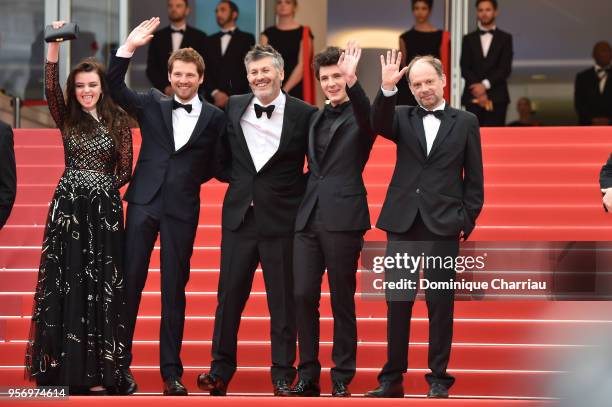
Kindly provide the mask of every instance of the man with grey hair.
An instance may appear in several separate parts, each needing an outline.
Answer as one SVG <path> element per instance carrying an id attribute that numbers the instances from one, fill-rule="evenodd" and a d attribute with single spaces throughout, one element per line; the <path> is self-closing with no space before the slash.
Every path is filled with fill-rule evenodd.
<path id="1" fill-rule="evenodd" d="M 454 257 L 458 255 L 460 237 L 466 239 L 473 230 L 484 200 L 482 156 L 478 121 L 475 115 L 449 107 L 442 97 L 446 80 L 440 61 L 431 56 L 417 57 L 406 67 L 400 70 L 401 54 L 390 50 L 385 57 L 381 56 L 382 85 L 373 106 L 373 126 L 375 132 L 397 144 L 396 167 L 376 226 L 386 232 L 389 246 L 405 251 L 406 247 L 414 247 L 415 242 L 427 242 L 426 256 Z M 447 373 L 452 341 L 454 290 L 427 290 L 425 294 L 429 317 L 429 348 L 428 363 L 431 371 L 425 375 L 430 387 L 427 397 L 448 398 L 448 391 L 455 379 Z M 388 338 L 387 361 L 378 377 L 379 387 L 367 393 L 367 397 L 403 397 L 403 375 L 407 370 L 407 363 L 410 323 L 416 290 L 412 290 L 399 299 L 387 297 Z M 408 72 L 408 84 L 419 106 L 396 106 L 397 92 L 396 83 Z M 444 265 L 440 267 L 424 267 L 424 276 L 428 281 L 447 282 L 455 280 L 455 270 Z"/>
<path id="2" fill-rule="evenodd" d="M 257 265 L 261 263 L 270 313 L 272 366 L 271 373 L 275 396 L 286 396 L 290 394 L 290 386 L 295 379 L 296 331 L 292 273 L 293 235 L 296 216 L 305 188 L 304 164 L 307 148 L 308 125 L 315 108 L 282 92 L 281 84 L 284 77 L 283 60 L 280 54 L 270 46 L 256 45 L 246 54 L 245 61 L 248 81 L 253 94 L 230 96 L 226 109 L 228 125 L 220 147 L 221 163 L 217 177 L 229 183 L 222 210 L 222 232 L 220 272 L 213 338 L 211 371 L 200 375 L 197 381 L 199 388 L 218 396 L 226 394 L 227 386 L 236 370 L 237 334 L 243 309 L 248 299 Z"/>

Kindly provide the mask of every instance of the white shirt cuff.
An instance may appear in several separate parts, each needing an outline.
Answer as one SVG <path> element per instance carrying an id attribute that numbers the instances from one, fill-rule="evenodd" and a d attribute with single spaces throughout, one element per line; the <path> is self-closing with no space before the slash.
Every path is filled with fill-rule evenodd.
<path id="1" fill-rule="evenodd" d="M 385 97 L 389 97 L 393 96 L 398 92 L 398 88 L 395 86 L 394 85 L 394 89 L 390 91 L 389 90 L 385 90 L 381 85 L 381 90 L 383 94 Z"/>
<path id="2" fill-rule="evenodd" d="M 116 53 L 117 58 L 118 57 L 125 58 L 130 58 L 132 57 L 134 53 L 132 52 L 127 51 L 125 46 L 121 45 L 123 46 L 119 47 Z"/>
<path id="3" fill-rule="evenodd" d="M 491 89 L 491 84 L 489 80 L 487 79 L 485 79 L 481 82 L 487 90 Z"/>

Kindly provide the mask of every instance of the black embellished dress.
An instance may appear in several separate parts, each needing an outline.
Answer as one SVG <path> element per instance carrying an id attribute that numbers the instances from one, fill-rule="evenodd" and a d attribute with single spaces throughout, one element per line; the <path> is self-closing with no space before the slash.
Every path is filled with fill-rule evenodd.
<path id="1" fill-rule="evenodd" d="M 66 168 L 57 186 L 50 205 L 42 247 L 42 252 L 26 354 L 26 376 L 40 385 L 53 386 L 70 386 L 70 390 L 101 385 L 111 389 L 119 384 L 119 369 L 124 367 L 124 329 L 119 317 L 124 301 L 124 284 L 122 268 L 123 222 L 123 207 L 118 189 L 130 180 L 132 165 L 132 143 L 130 129 L 126 126 L 117 131 L 119 142 L 115 142 L 104 122 L 86 113 L 83 120 L 92 120 L 93 131 L 86 134 L 78 134 L 73 130 L 63 130 L 67 110 L 59 83 L 57 63 L 47 63 L 45 67 L 46 94 L 51 114 L 62 133 Z"/>

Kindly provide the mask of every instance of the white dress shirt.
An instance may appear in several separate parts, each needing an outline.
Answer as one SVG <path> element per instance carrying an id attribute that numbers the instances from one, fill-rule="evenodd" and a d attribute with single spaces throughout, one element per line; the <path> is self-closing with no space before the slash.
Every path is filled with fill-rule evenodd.
<path id="1" fill-rule="evenodd" d="M 223 34 L 221 37 L 221 55 L 223 56 L 225 53 L 227 49 L 232 38 L 232 34 L 235 30 L 235 28 L 234 28 L 223 31 L 222 29 Z"/>
<path id="2" fill-rule="evenodd" d="M 441 120 L 436 117 L 432 114 L 429 114 L 423 117 L 423 124 L 425 132 L 427 155 L 429 155 L 433 144 L 436 138 L 441 122 Z M 440 104 L 431 111 L 444 110 L 445 106 L 445 101 L 443 100 Z M 424 110 L 429 110 L 428 108 Z"/>
<path id="3" fill-rule="evenodd" d="M 423 125 L 425 133 L 427 156 L 430 152 L 437 135 L 441 122 L 441 120 L 436 117 L 432 114 L 430 114 L 423 117 Z M 398 90 L 397 87 L 390 91 L 385 89 L 381 87 L 382 92 L 385 97 L 390 97 L 396 94 Z M 445 110 L 445 101 L 443 100 L 438 106 L 430 111 Z M 425 108 L 421 106 L 419 107 L 429 111 L 431 109 L 425 109 Z"/>
<path id="4" fill-rule="evenodd" d="M 177 102 L 184 104 L 192 104 L 192 109 L 189 114 L 184 108 L 179 108 L 173 109 L 172 114 L 173 133 L 175 148 L 176 152 L 188 142 L 193 132 L 199 118 L 203 105 L 197 94 L 189 101 L 185 103 L 182 103 L 175 94 L 174 98 Z"/>
<path id="5" fill-rule="evenodd" d="M 491 44 L 493 39 L 493 34 L 491 33 L 488 33 L 480 35 L 480 39 L 483 55 L 486 58 L 490 49 Z M 491 28 L 487 29 L 482 26 L 480 22 L 478 22 L 478 28 L 481 30 L 489 31 L 491 30 L 495 30 L 496 28 L 495 26 Z"/>
<path id="6" fill-rule="evenodd" d="M 183 33 L 177 32 L 173 32 L 171 33 L 172 45 L 172 50 L 173 52 L 179 49 L 183 39 L 184 35 Z M 186 25 L 179 27 L 172 24 L 171 23 L 170 28 L 176 30 L 184 30 L 186 29 Z"/>
<path id="7" fill-rule="evenodd" d="M 599 79 L 599 90 L 601 94 L 603 94 L 605 89 L 606 83 L 608 78 L 608 74 L 606 70 L 602 67 L 597 64 L 595 64 L 595 68 L 594 68 Z"/>
<path id="8" fill-rule="evenodd" d="M 281 137 L 286 99 L 285 94 L 281 92 L 270 104 L 276 106 L 269 120 L 265 112 L 260 118 L 257 118 L 254 108 L 255 103 L 264 107 L 269 106 L 263 104 L 254 96 L 242 117 L 240 122 L 256 171 L 259 171 L 277 151 L 279 146 Z"/>
<path id="9" fill-rule="evenodd" d="M 480 35 L 480 39 L 483 56 L 486 58 L 489 52 L 490 48 L 493 38 L 493 33 L 485 33 L 487 34 Z M 481 82 L 487 90 L 491 88 L 490 80 L 485 79 Z M 480 22 L 477 23 L 479 30 L 487 30 L 482 26 Z M 494 26 L 488 30 L 495 30 L 497 26 Z"/>

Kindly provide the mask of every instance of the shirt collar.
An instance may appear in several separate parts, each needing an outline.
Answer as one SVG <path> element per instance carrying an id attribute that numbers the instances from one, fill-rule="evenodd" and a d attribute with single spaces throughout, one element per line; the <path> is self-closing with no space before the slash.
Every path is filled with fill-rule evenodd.
<path id="1" fill-rule="evenodd" d="M 202 102 L 200 99 L 198 94 L 196 94 L 192 99 L 185 103 L 181 102 L 175 94 L 173 99 L 180 103 L 185 104 L 191 104 L 193 109 L 195 109 L 201 107 L 202 103 Z"/>
<path id="2" fill-rule="evenodd" d="M 444 110 L 445 108 L 446 103 L 444 99 L 441 104 L 440 104 L 435 108 L 431 110 L 424 107 L 420 105 L 419 106 L 423 109 L 429 111 L 431 111 Z"/>
<path id="3" fill-rule="evenodd" d="M 477 25 L 480 30 L 484 30 L 489 31 L 496 30 L 496 25 L 491 26 L 493 27 L 488 28 L 484 28 L 480 22 L 478 22 Z"/>
<path id="4" fill-rule="evenodd" d="M 187 25 L 185 24 L 184 24 L 181 26 L 177 26 L 173 24 L 170 24 L 170 27 L 175 30 L 186 30 Z"/>
<path id="5" fill-rule="evenodd" d="M 232 32 L 236 31 L 237 27 L 235 26 L 229 29 L 221 29 L 221 31 L 223 34 L 228 33 L 234 33 Z"/>
<path id="6" fill-rule="evenodd" d="M 274 105 L 278 108 L 280 106 L 284 106 L 286 102 L 286 98 L 285 93 L 281 91 L 277 97 L 270 103 L 265 105 L 255 96 L 254 96 L 252 104 L 256 103 L 262 105 L 260 106 L 266 107 L 270 105 Z"/>

